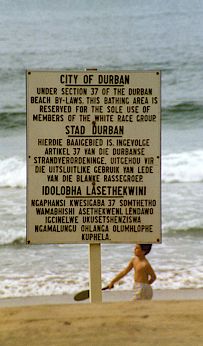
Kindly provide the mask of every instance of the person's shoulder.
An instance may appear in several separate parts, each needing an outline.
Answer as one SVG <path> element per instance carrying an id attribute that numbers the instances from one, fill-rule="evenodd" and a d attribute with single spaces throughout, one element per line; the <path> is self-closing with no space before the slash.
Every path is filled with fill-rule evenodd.
<path id="1" fill-rule="evenodd" d="M 145 266 L 147 267 L 151 267 L 151 265 L 147 258 L 145 256 Z"/>
<path id="2" fill-rule="evenodd" d="M 135 256 L 131 257 L 130 261 L 129 262 L 129 263 L 133 263 L 135 259 Z"/>
<path id="3" fill-rule="evenodd" d="M 136 264 L 139 260 L 140 259 L 136 256 L 133 256 L 131 260 L 133 264 Z"/>

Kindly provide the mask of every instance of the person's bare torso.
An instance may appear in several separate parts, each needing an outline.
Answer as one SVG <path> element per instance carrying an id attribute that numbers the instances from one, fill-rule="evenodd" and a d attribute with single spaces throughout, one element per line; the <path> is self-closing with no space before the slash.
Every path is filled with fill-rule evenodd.
<path id="1" fill-rule="evenodd" d="M 135 257 L 133 261 L 134 273 L 134 281 L 137 282 L 144 283 L 148 284 L 148 274 L 146 269 L 147 267 L 147 263 L 148 263 L 146 259 L 140 260 L 139 258 Z"/>

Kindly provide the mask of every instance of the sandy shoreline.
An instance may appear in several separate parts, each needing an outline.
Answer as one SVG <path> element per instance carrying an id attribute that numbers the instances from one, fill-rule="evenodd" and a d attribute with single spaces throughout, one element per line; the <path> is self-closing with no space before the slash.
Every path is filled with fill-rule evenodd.
<path id="1" fill-rule="evenodd" d="M 128 301 L 130 296 L 128 291 L 124 292 L 119 291 L 109 292 L 105 292 L 103 304 L 74 303 L 72 296 L 33 297 L 1 300 L 0 305 L 0 346 L 75 346 L 79 345 L 84 346 L 122 346 L 141 345 L 148 346 L 152 345 L 169 346 L 183 345 L 187 346 L 192 345 L 198 346 L 202 345 L 203 335 L 202 323 L 203 317 L 203 290 L 181 290 L 155 291 L 154 300 L 148 301 L 132 302 Z"/>
<path id="2" fill-rule="evenodd" d="M 97 304 L 83 304 L 45 305 L 3 308 L 0 309 L 0 346 L 75 346 L 79 345 L 84 346 L 120 346 L 143 345 L 147 346 L 154 345 L 174 346 L 181 345 L 189 346 L 193 345 L 198 346 L 202 345 L 203 333 L 202 325 L 203 301 L 193 300 L 195 301 L 146 301 L 134 303 L 130 302 L 120 302 Z"/>
<path id="3" fill-rule="evenodd" d="M 0 307 L 7 307 L 36 305 L 69 304 L 73 304 L 88 303 L 88 300 L 81 302 L 75 302 L 72 294 L 68 294 L 64 295 L 44 296 L 36 296 L 17 298 L 8 298 L 0 299 Z M 175 300 L 173 301 L 186 300 L 203 300 L 203 289 L 169 289 L 167 290 L 154 290 L 153 301 L 168 301 Z M 133 296 L 133 291 L 126 291 L 112 290 L 103 292 L 103 302 L 114 302 L 131 301 Z"/>

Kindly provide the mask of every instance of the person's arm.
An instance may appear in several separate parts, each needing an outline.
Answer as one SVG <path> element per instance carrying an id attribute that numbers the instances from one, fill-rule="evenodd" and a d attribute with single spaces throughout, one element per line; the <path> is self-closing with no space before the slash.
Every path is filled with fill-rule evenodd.
<path id="1" fill-rule="evenodd" d="M 129 272 L 133 267 L 133 258 L 129 263 L 126 268 L 125 268 L 115 276 L 111 282 L 110 282 L 108 286 L 110 289 L 114 287 L 114 284 L 122 278 L 129 273 Z"/>
<path id="2" fill-rule="evenodd" d="M 156 275 L 153 269 L 149 263 L 147 265 L 147 273 L 150 277 L 150 280 L 149 278 L 148 282 L 150 285 L 156 280 Z"/>

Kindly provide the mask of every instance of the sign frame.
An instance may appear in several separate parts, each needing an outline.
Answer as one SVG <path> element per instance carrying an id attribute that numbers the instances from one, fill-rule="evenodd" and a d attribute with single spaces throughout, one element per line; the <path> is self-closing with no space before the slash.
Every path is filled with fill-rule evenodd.
<path id="1" fill-rule="evenodd" d="M 27 223 L 26 238 L 28 244 L 68 244 L 76 243 L 80 244 L 117 243 L 161 243 L 161 93 L 161 71 L 103 71 L 99 70 L 75 71 L 28 70 L 26 75 L 27 87 Z M 50 181 L 40 187 L 45 197 L 35 194 L 40 181 L 48 179 L 47 166 L 51 167 L 55 165 L 47 164 L 45 158 L 63 157 L 65 163 L 61 165 L 62 172 L 67 165 L 65 157 L 73 156 L 73 150 L 77 158 L 76 148 L 84 154 L 80 156 L 83 163 L 86 157 L 91 162 L 91 156 L 97 156 L 99 170 L 105 173 L 92 172 L 89 164 L 77 163 L 75 173 L 67 174 L 69 180 L 69 188 L 62 190 L 74 193 L 76 185 L 78 190 L 78 196 L 66 194 L 65 200 L 61 196 L 57 199 L 59 206 L 51 205 L 52 195 L 52 189 L 57 195 L 60 189 L 50 187 L 63 185 L 56 180 L 62 177 L 62 173 L 48 175 L 58 177 L 49 187 Z M 77 216 L 78 208 L 72 207 L 68 201 L 80 199 L 88 204 L 90 199 L 104 200 L 102 205 L 82 207 L 87 213 L 94 209 L 101 209 L 97 213 L 110 209 L 115 220 L 122 219 L 123 211 L 127 210 L 126 220 L 137 220 L 137 226 L 131 221 L 134 231 L 130 231 L 129 224 L 123 226 L 124 231 L 115 224 L 114 231 L 104 227 L 108 215 L 95 215 L 100 219 L 98 231 L 93 231 L 90 218 L 89 226 L 84 225 Z M 51 214 L 54 208 L 64 213 L 66 208 L 74 214 L 68 218 L 63 214 L 60 219 L 65 226 L 66 221 L 75 220 L 75 224 L 79 223 L 80 231 L 58 232 L 58 227 L 53 231 L 43 231 L 39 228 L 32 228 L 38 224 L 34 221 L 39 216 L 50 224 L 50 220 L 57 219 L 55 215 L 44 214 L 49 209 Z M 70 152 L 67 144 L 82 136 L 86 143 L 93 143 L 92 148 L 80 146 L 70 146 Z M 79 181 L 73 187 L 75 176 L 82 178 L 84 174 L 92 177 L 93 181 L 85 182 L 86 199 L 83 195 L 84 181 Z M 136 180 L 136 188 L 131 181 L 126 183 L 121 181 L 116 185 L 111 180 L 113 175 L 122 180 L 124 176 Z M 143 216 L 130 214 L 134 213 L 148 213 L 153 221 L 142 222 Z M 121 156 L 124 162 L 135 162 L 136 170 L 133 163 L 116 164 L 116 158 L 121 163 Z M 64 146 L 65 138 L 60 131 L 66 129 L 67 142 Z M 122 198 L 132 190 L 133 198 Z M 42 200 L 50 201 L 49 208 L 43 204 Z M 130 207 L 130 200 L 138 201 Z M 114 193 L 113 198 L 109 198 L 108 192 Z M 98 234 L 98 237 L 91 238 L 90 234 Z M 137 130 L 135 139 L 133 130 Z M 111 169 L 115 173 L 106 173 Z M 121 206 L 123 199 L 127 203 Z M 97 190 L 103 194 L 96 195 Z M 89 234 L 89 238 L 85 238 L 85 234 Z M 118 237 L 122 232 L 125 236 Z M 131 172 L 126 167 L 131 166 Z M 47 191 L 51 197 L 46 197 Z M 120 205 L 113 207 L 119 201 Z M 157 230 L 153 229 L 155 222 Z M 105 183 L 100 179 L 107 179 Z M 71 235 L 76 232 L 77 237 Z M 150 134 L 155 130 L 155 135 Z M 99 184 L 100 190 L 96 189 Z"/>

